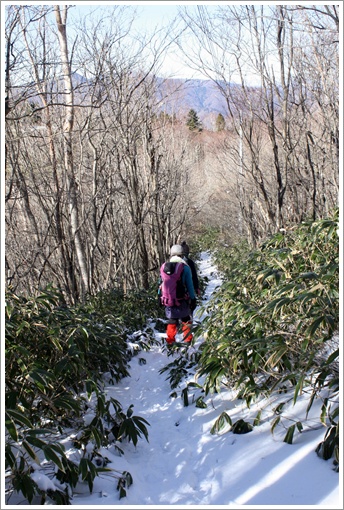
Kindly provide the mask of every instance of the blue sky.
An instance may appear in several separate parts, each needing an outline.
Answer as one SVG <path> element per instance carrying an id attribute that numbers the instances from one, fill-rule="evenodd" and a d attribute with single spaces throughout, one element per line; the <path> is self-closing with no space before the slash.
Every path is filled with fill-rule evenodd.
<path id="1" fill-rule="evenodd" d="M 137 15 L 133 27 L 140 32 L 146 32 L 153 31 L 157 28 L 169 25 L 177 15 L 180 7 L 188 7 L 188 9 L 197 9 L 197 5 L 210 5 L 214 6 L 214 2 L 161 2 L 157 1 L 153 2 L 136 1 L 132 2 L 122 2 L 101 1 L 97 2 L 75 2 L 75 11 L 73 8 L 75 15 L 86 15 L 98 7 L 102 9 L 118 5 L 125 6 L 130 6 L 137 9 Z M 169 51 L 162 67 L 162 74 L 167 75 L 171 74 L 175 77 L 184 78 L 201 78 L 202 76 L 197 73 L 184 63 L 183 55 L 176 49 Z M 220 1 L 216 6 L 222 3 Z M 70 11 L 70 16 L 72 15 L 72 11 Z"/>

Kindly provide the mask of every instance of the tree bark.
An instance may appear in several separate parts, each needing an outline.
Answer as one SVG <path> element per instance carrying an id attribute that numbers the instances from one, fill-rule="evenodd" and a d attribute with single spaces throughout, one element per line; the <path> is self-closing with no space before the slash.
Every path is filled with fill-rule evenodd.
<path id="1" fill-rule="evenodd" d="M 72 136 L 74 120 L 74 102 L 71 69 L 68 56 L 68 51 L 66 27 L 67 15 L 67 6 L 62 7 L 62 15 L 59 4 L 54 6 L 58 31 L 61 56 L 61 62 L 63 73 L 65 92 L 65 117 L 63 134 L 64 136 L 64 157 L 65 169 L 68 185 L 68 193 L 71 231 L 75 245 L 75 249 L 80 271 L 82 284 L 81 297 L 84 297 L 85 293 L 89 292 L 90 288 L 85 250 L 81 236 L 80 227 L 78 205 L 78 187 L 74 173 L 73 154 Z"/>

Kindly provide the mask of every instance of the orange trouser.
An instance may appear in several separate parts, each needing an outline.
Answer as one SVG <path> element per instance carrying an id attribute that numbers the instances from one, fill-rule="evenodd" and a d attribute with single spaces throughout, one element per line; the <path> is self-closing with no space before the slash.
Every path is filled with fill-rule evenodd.
<path id="1" fill-rule="evenodd" d="M 178 327 L 176 323 L 168 323 L 166 329 L 167 337 L 166 342 L 167 340 L 167 344 L 171 344 L 175 342 L 175 338 L 178 330 Z M 187 322 L 182 322 L 182 326 L 183 338 L 184 342 L 191 342 L 191 341 L 193 337 L 191 332 L 192 322 L 193 321 L 189 321 Z"/>
<path id="2" fill-rule="evenodd" d="M 184 342 L 191 342 L 191 341 L 193 337 L 192 332 L 191 334 L 192 321 L 187 321 L 189 322 L 182 323 L 183 338 Z"/>
<path id="3" fill-rule="evenodd" d="M 169 323 L 167 326 L 166 332 L 167 334 L 167 340 L 166 338 L 167 344 L 171 344 L 175 342 L 175 337 L 177 333 L 177 324 L 172 323 L 174 324 Z"/>

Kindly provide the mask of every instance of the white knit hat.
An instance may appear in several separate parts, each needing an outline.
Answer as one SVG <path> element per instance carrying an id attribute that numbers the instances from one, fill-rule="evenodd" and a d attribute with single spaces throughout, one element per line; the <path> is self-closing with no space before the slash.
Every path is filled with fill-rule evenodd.
<path id="1" fill-rule="evenodd" d="M 170 249 L 170 256 L 175 256 L 173 255 L 182 256 L 184 252 L 183 251 L 183 247 L 181 245 L 175 244 L 177 245 L 173 245 Z"/>

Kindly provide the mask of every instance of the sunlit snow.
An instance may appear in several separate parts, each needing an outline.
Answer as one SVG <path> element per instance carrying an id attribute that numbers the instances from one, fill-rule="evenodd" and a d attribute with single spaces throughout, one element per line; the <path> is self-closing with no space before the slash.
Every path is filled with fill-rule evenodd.
<path id="1" fill-rule="evenodd" d="M 267 418 L 277 403 L 257 402 L 248 409 L 242 400 L 235 400 L 235 393 L 229 389 L 203 397 L 208 408 L 200 409 L 191 404 L 185 408 L 180 394 L 186 383 L 195 380 L 193 375 L 176 389 L 178 397 L 170 397 L 172 392 L 167 376 L 168 372 L 158 372 L 174 359 L 168 356 L 163 346 L 165 334 L 156 332 L 156 338 L 161 341 L 148 352 L 142 351 L 130 361 L 130 376 L 116 384 L 106 386 L 107 397 L 117 398 L 125 412 L 132 403 L 134 414 L 145 418 L 149 423 L 149 443 L 142 437 L 136 446 L 125 441 L 119 444 L 125 455 L 120 456 L 114 446 L 102 449 L 100 453 L 111 461 L 106 467 L 116 470 L 113 474 L 104 474 L 95 479 L 93 493 L 89 494 L 86 484 L 79 484 L 71 503 L 78 508 L 116 507 L 123 506 L 127 508 L 199 508 L 241 508 L 272 507 L 343 508 L 341 475 L 334 471 L 332 460 L 324 461 L 315 454 L 316 445 L 323 440 L 326 429 L 319 424 L 319 411 L 321 403 L 314 405 L 306 421 L 307 395 L 293 407 L 291 402 L 283 408 L 285 413 L 293 420 L 301 420 L 304 426 L 302 433 L 296 434 L 292 445 L 282 442 L 287 429 L 280 424 L 271 435 L 269 419 L 264 420 L 249 433 L 240 435 L 229 432 L 212 435 L 210 431 L 215 421 L 224 410 L 229 414 L 233 422 L 242 418 L 252 423 L 259 409 L 263 409 Z M 204 300 L 206 301 L 221 283 L 208 255 L 204 253 L 198 265 L 200 274 L 209 278 Z M 127 470 L 133 478 L 133 484 L 128 488 L 126 497 L 119 499 L 115 475 Z M 38 478 L 38 472 L 34 477 L 41 488 L 49 483 L 45 477 Z M 198 307 L 195 313 L 195 319 L 200 322 L 203 317 Z M 196 349 L 202 340 L 198 340 L 189 352 Z M 144 358 L 147 363 L 140 363 L 140 358 Z"/>
<path id="2" fill-rule="evenodd" d="M 120 499 L 113 480 L 108 475 L 96 480 L 93 495 L 75 495 L 71 503 L 79 508 L 89 504 L 93 508 L 102 505 L 133 507 L 166 508 L 202 507 L 253 508 L 262 505 L 262 509 L 270 505 L 274 508 L 305 505 L 309 508 L 343 508 L 341 484 L 341 476 L 333 470 L 332 460 L 324 461 L 316 455 L 315 450 L 318 443 L 323 440 L 326 429 L 319 425 L 319 407 L 313 406 L 310 416 L 306 421 L 307 398 L 301 399 L 293 409 L 292 403 L 288 409 L 290 417 L 299 419 L 304 425 L 304 431 L 296 435 L 292 445 L 282 442 L 286 432 L 284 426 L 276 427 L 275 432 L 271 434 L 269 421 L 264 422 L 248 434 L 238 435 L 230 432 L 213 435 L 209 432 L 218 416 L 225 410 L 231 417 L 233 422 L 241 418 L 252 422 L 260 406 L 264 408 L 265 402 L 258 403 L 247 409 L 243 401 L 233 400 L 233 391 L 224 389 L 220 394 L 214 394 L 203 397 L 208 407 L 203 410 L 192 405 L 185 407 L 179 393 L 192 378 L 180 384 L 177 398 L 169 397 L 172 392 L 166 373 L 159 374 L 159 370 L 171 362 L 161 344 L 133 358 L 130 363 L 130 378 L 124 378 L 117 386 L 107 386 L 107 394 L 120 401 L 125 410 L 133 403 L 135 414 L 144 418 L 149 422 L 149 443 L 141 438 L 136 447 L 131 443 L 121 444 L 124 454 L 121 458 L 111 453 L 111 449 L 102 452 L 113 462 L 107 466 L 122 471 L 129 471 L 133 478 L 133 485 L 128 488 L 126 498 Z M 199 273 L 209 278 L 204 300 L 208 299 L 221 282 L 208 256 L 205 252 L 199 265 Z M 196 308 L 195 320 L 202 321 L 202 314 Z M 164 334 L 156 332 L 157 338 L 164 342 Z M 138 357 L 144 357 L 146 364 L 140 364 Z"/>

